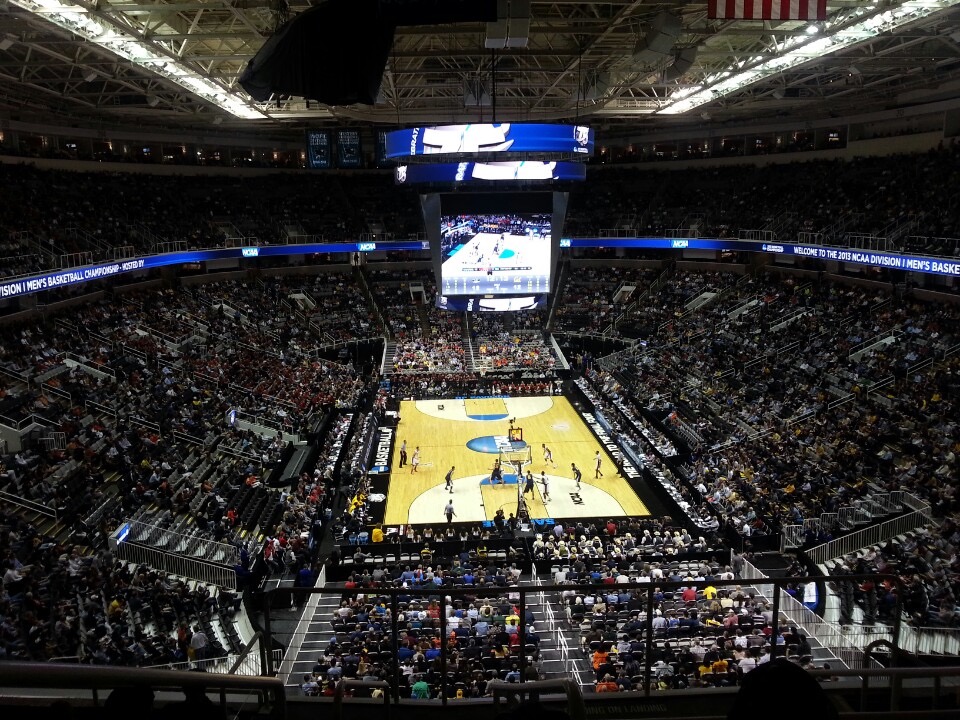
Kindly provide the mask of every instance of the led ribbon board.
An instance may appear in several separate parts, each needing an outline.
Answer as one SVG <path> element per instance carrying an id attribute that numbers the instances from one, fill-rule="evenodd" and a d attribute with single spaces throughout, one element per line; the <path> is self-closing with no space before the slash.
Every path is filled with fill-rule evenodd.
<path id="1" fill-rule="evenodd" d="M 107 263 L 101 263 L 0 281 L 0 299 L 17 297 L 59 287 L 108 278 L 116 275 L 179 264 L 216 260 L 347 252 L 365 252 L 399 250 L 429 251 L 428 241 L 412 240 L 387 242 L 322 243 L 297 245 L 283 245 L 176 252 Z M 618 248 L 726 250 L 788 255 L 960 278 L 960 260 L 814 245 L 761 243 L 757 241 L 714 239 L 679 239 L 640 237 L 636 238 L 560 238 L 560 248 Z"/>
<path id="2" fill-rule="evenodd" d="M 585 126 L 545 124 L 476 124 L 416 127 L 386 133 L 386 159 L 394 159 L 428 155 L 469 155 L 485 153 L 514 153 L 529 152 L 574 153 L 588 157 L 593 154 L 595 138 L 593 130 Z"/>
<path id="3" fill-rule="evenodd" d="M 409 185 L 429 183 L 458 183 L 471 184 L 548 181 L 582 181 L 586 179 L 586 164 L 564 161 L 528 161 L 516 160 L 503 162 L 468 162 L 400 165 L 395 170 L 395 184 L 400 185 Z"/>
<path id="4" fill-rule="evenodd" d="M 757 252 L 815 258 L 827 261 L 836 261 L 890 269 L 956 277 L 960 277 L 960 260 L 920 256 L 856 249 L 787 243 L 776 244 L 745 240 L 705 239 L 679 239 L 639 237 L 635 238 L 564 238 L 560 240 L 560 248 L 623 248 L 717 250 Z"/>

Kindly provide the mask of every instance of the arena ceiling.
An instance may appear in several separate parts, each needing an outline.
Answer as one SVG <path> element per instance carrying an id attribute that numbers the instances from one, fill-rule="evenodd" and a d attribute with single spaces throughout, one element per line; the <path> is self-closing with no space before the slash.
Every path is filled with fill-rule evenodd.
<path id="1" fill-rule="evenodd" d="M 595 125 L 654 129 L 707 120 L 741 120 L 775 117 L 810 119 L 960 96 L 960 0 L 828 0 L 828 19 L 823 23 L 710 20 L 705 2 L 685 3 L 633 0 L 531 2 L 529 29 L 518 48 L 488 49 L 488 26 L 481 22 L 397 29 L 377 105 L 329 107 L 281 96 L 266 104 L 254 103 L 237 84 L 244 67 L 282 20 L 309 9 L 312 0 L 0 0 L 0 114 L 69 117 L 85 122 L 177 127 L 291 128 L 340 124 L 402 125 L 425 122 L 586 120 Z M 663 10 L 680 17 L 679 34 L 666 54 L 637 53 L 656 30 Z"/>

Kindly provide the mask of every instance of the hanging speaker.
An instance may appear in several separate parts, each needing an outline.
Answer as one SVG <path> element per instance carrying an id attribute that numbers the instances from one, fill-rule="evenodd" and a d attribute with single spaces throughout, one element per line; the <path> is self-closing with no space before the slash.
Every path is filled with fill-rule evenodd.
<path id="1" fill-rule="evenodd" d="M 679 16 L 663 11 L 655 17 L 647 34 L 638 42 L 633 55 L 633 60 L 639 64 L 653 64 L 659 62 L 665 55 L 669 53 L 675 44 L 682 30 L 682 21 Z"/>
<path id="2" fill-rule="evenodd" d="M 682 50 L 676 53 L 674 63 L 664 71 L 664 77 L 666 81 L 670 81 L 677 80 L 689 71 L 696 59 L 697 55 L 697 47 L 693 46 Z"/>

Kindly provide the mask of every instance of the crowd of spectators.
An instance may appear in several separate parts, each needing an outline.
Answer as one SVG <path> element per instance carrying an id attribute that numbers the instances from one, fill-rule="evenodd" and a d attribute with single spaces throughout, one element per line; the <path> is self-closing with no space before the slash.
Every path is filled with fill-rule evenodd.
<path id="1" fill-rule="evenodd" d="M 376 336 L 382 336 L 383 332 L 367 302 L 361 289 L 348 273 L 324 273 L 316 276 L 312 283 L 305 282 L 302 287 L 292 291 L 287 295 L 289 301 L 307 317 L 310 326 L 321 340 L 327 343 L 346 342 Z"/>
<path id="2" fill-rule="evenodd" d="M 624 298 L 627 303 L 640 298 L 656 276 L 656 270 L 609 267 L 573 267 L 563 286 L 563 298 L 556 310 L 553 321 L 553 330 L 582 333 L 601 334 L 622 314 L 625 302 L 616 302 L 616 294 L 622 285 L 633 285 L 635 290 Z"/>
<path id="3" fill-rule="evenodd" d="M 848 623 L 854 620 L 854 603 L 860 608 L 863 625 L 873 625 L 877 623 L 893 624 L 898 601 L 902 602 L 903 611 L 914 626 L 960 628 L 960 582 L 958 578 L 956 549 L 960 540 L 957 517 L 947 517 L 940 525 L 932 524 L 906 533 L 878 545 L 874 545 L 828 564 L 826 569 L 832 575 L 877 573 L 898 576 L 903 586 L 903 598 L 898 598 L 899 589 L 893 581 L 886 580 L 878 584 L 868 581 L 860 583 L 839 583 L 836 589 L 840 598 L 840 623 Z"/>
<path id="4" fill-rule="evenodd" d="M 41 535 L 34 526 L 11 513 L 0 514 L 0 551 L 4 559 L 4 576 L 0 599 L 0 659 L 47 661 L 56 657 L 81 663 L 144 666 L 185 663 L 192 660 L 202 665 L 240 649 L 239 634 L 231 621 L 240 604 L 236 592 L 170 577 L 145 566 L 132 565 L 115 559 L 107 550 L 88 555 L 78 545 L 62 544 Z"/>
<path id="5" fill-rule="evenodd" d="M 723 544 L 714 534 L 708 533 L 709 537 L 691 535 L 685 525 L 676 523 L 670 517 L 656 518 L 609 520 L 605 523 L 582 521 L 555 524 L 536 536 L 532 546 L 535 559 L 555 560 L 586 568 L 588 563 L 598 574 L 594 580 L 600 580 L 609 573 L 628 576 L 632 582 L 643 582 L 637 578 L 650 577 L 651 562 L 694 553 L 712 552 Z"/>
<path id="6" fill-rule="evenodd" d="M 395 668 L 399 670 L 401 695 L 417 699 L 481 697 L 489 695 L 488 684 L 492 679 L 520 682 L 521 653 L 526 656 L 526 681 L 539 679 L 536 667 L 541 619 L 528 607 L 522 618 L 517 607 L 519 596 L 515 590 L 522 574 L 517 562 L 495 561 L 483 551 L 465 551 L 449 558 L 436 555 L 427 542 L 415 561 L 406 564 L 364 563 L 348 575 L 341 604 L 334 611 L 330 623 L 334 636 L 300 686 L 305 694 L 333 694 L 340 680 L 354 678 L 392 681 Z M 398 649 L 395 657 L 391 628 L 394 620 L 389 599 L 376 591 L 384 586 L 409 589 L 411 594 L 398 596 Z M 453 587 L 471 591 L 445 603 L 446 636 L 440 635 L 440 596 Z M 446 676 L 441 673 L 440 645 L 447 646 Z M 523 644 L 519 635 L 522 622 Z"/>
<path id="7" fill-rule="evenodd" d="M 0 486 L 5 492 L 49 508 L 84 553 L 104 545 L 106 535 L 129 518 L 145 524 L 133 527 L 158 527 L 167 532 L 168 550 L 188 555 L 229 545 L 205 545 L 205 539 L 237 546 L 237 575 L 247 575 L 251 557 L 258 551 L 256 528 L 285 551 L 289 538 L 297 567 L 305 563 L 325 516 L 329 476 L 303 477 L 292 491 L 270 490 L 268 483 L 292 451 L 282 421 L 291 392 L 328 393 L 329 399 L 317 411 L 356 402 L 363 383 L 352 371 L 305 355 L 283 314 L 286 288 L 273 281 L 259 287 L 261 303 L 253 302 L 255 291 L 240 284 L 200 288 L 175 296 L 169 291 L 111 298 L 76 309 L 68 319 L 7 327 L 1 364 L 4 378 L 3 415 L 19 423 L 40 419 L 51 429 L 0 462 Z M 260 429 L 243 429 L 224 421 L 230 408 L 248 408 Z M 219 379 L 211 371 L 211 357 L 224 364 Z M 231 557 L 203 558 L 231 564 Z M 286 387 L 301 377 L 304 387 Z M 28 564 L 18 553 L 15 561 Z"/>
<path id="8" fill-rule="evenodd" d="M 471 332 L 475 355 L 475 363 L 491 371 L 518 371 L 537 374 L 541 377 L 552 375 L 556 364 L 556 357 L 544 338 L 543 327 L 545 319 L 541 310 L 512 313 L 473 313 L 471 319 Z"/>
<path id="9" fill-rule="evenodd" d="M 938 516 L 955 519 L 958 509 L 950 478 L 956 473 L 957 426 L 952 420 L 957 390 L 957 311 L 953 305 L 933 304 L 872 289 L 825 282 L 805 283 L 765 276 L 726 279 L 683 271 L 677 288 L 671 289 L 674 277 L 665 280 L 660 293 L 646 304 L 655 315 L 644 324 L 654 334 L 590 373 L 592 383 L 608 401 L 635 407 L 692 456 L 688 465 L 674 464 L 674 472 L 685 478 L 687 501 L 702 508 L 705 499 L 723 526 L 749 540 L 850 507 L 869 520 L 872 497 L 905 490 L 930 503 Z M 819 544 L 848 528 L 832 524 L 806 524 L 806 543 Z M 946 593 L 934 578 L 926 579 L 927 593 Z M 700 308 L 690 302 L 715 292 Z"/>
<path id="10" fill-rule="evenodd" d="M 650 590 L 617 590 L 617 584 L 630 582 L 631 576 L 613 571 L 601 576 L 594 592 L 562 591 L 566 621 L 580 631 L 581 647 L 594 673 L 597 692 L 615 692 L 642 689 L 646 677 L 645 668 L 648 661 L 652 670 L 649 678 L 652 689 L 682 689 L 690 687 L 721 687 L 739 684 L 743 676 L 769 660 L 772 643 L 782 647 L 785 656 L 805 667 L 813 669 L 813 649 L 800 629 L 775 624 L 770 604 L 738 586 L 719 589 L 713 586 L 714 580 L 735 580 L 733 568 L 703 561 L 651 563 L 645 574 L 637 577 L 650 584 Z M 576 563 L 557 570 L 557 581 L 576 583 L 599 573 Z M 678 590 L 662 591 L 657 582 L 690 582 Z M 653 641 L 647 658 L 646 623 L 652 622 Z M 649 594 L 653 594 L 653 621 L 647 614 Z"/>
<path id="11" fill-rule="evenodd" d="M 390 174 L 275 174 L 244 177 L 209 175 L 166 176 L 134 172 L 79 172 L 38 169 L 30 165 L 2 164 L 0 178 L 11 194 L 0 214 L 0 232 L 13 246 L 0 272 L 6 276 L 55 266 L 62 254 L 89 253 L 96 259 L 106 259 L 103 248 L 131 246 L 136 254 L 156 251 L 158 241 L 182 241 L 192 248 L 222 247 L 227 243 L 265 244 L 320 237 L 334 242 L 390 233 L 404 238 L 423 231 L 413 192 L 393 186 Z M 574 236 L 594 235 L 603 228 L 645 236 L 666 236 L 678 230 L 706 237 L 737 237 L 741 230 L 768 230 L 781 242 L 795 241 L 798 232 L 818 233 L 842 246 L 847 233 L 885 237 L 895 232 L 902 249 L 957 256 L 957 198 L 951 195 L 960 146 L 954 143 L 923 154 L 778 164 L 679 169 L 600 167 L 590 169 L 590 182 L 573 193 L 564 232 Z M 177 207 L 174 217 L 166 210 Z"/>
<path id="12" fill-rule="evenodd" d="M 661 237 L 677 230 L 698 232 L 700 237 L 737 237 L 740 230 L 771 230 L 780 242 L 794 242 L 799 232 L 822 233 L 842 245 L 844 232 L 886 237 L 894 228 L 905 227 L 918 238 L 904 243 L 909 248 L 956 253 L 956 244 L 940 240 L 958 237 L 958 200 L 948 189 L 957 177 L 958 142 L 925 153 L 906 156 L 860 157 L 849 160 L 821 160 L 799 163 L 675 169 L 606 167 L 591 170 L 587 191 L 572 193 L 565 232 L 575 237 L 595 234 L 600 229 L 626 228 L 637 236 Z M 841 231 L 839 218 L 846 222 Z"/>
<path id="13" fill-rule="evenodd" d="M 244 177 L 213 175 L 168 176 L 133 172 L 80 172 L 38 169 L 30 164 L 0 164 L 0 184 L 9 189 L 0 216 L 0 235 L 26 246 L 10 256 L 16 263 L 4 265 L 3 274 L 36 269 L 23 258 L 34 254 L 45 267 L 55 267 L 61 254 L 90 252 L 104 260 L 103 247 L 132 247 L 138 255 L 159 251 L 156 242 L 184 241 L 190 249 L 224 247 L 228 241 L 256 244 L 285 243 L 301 235 L 303 241 L 321 238 L 328 241 L 353 240 L 378 228 L 405 236 L 420 230 L 414 194 L 393 186 L 388 174 L 365 177 L 328 174 L 275 174 Z"/>

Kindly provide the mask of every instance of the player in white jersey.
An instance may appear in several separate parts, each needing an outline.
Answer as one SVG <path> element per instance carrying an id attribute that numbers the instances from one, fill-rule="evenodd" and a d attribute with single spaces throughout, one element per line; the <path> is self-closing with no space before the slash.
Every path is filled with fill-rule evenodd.
<path id="1" fill-rule="evenodd" d="M 551 449 L 544 444 L 542 444 L 542 448 L 544 461 L 545 464 L 549 463 L 555 468 L 557 468 L 557 465 L 553 459 Z"/>

